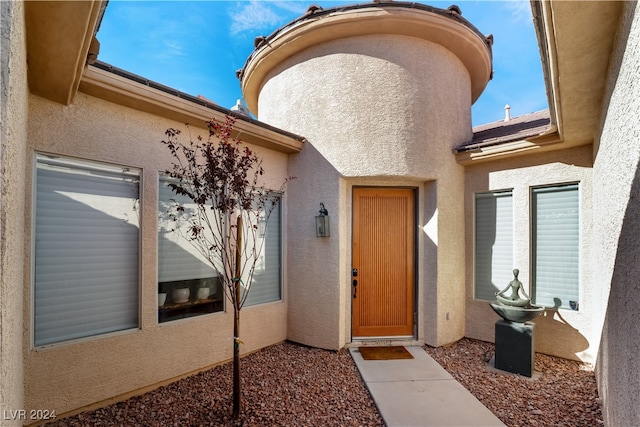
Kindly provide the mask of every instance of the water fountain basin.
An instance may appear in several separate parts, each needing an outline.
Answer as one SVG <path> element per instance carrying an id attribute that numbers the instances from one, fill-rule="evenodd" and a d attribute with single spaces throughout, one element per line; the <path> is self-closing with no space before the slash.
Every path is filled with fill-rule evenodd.
<path id="1" fill-rule="evenodd" d="M 545 307 L 532 305 L 522 307 L 512 306 L 507 306 L 502 304 L 497 301 L 494 301 L 489 304 L 495 312 L 506 321 L 518 323 L 523 323 L 532 320 L 544 312 Z"/>

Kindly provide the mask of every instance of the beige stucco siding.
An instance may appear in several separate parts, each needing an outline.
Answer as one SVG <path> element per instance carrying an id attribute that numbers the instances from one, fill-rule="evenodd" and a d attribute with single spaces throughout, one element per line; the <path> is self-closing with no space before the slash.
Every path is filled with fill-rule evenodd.
<path id="1" fill-rule="evenodd" d="M 432 161 L 446 153 L 457 143 L 471 137 L 470 107 L 471 92 L 469 75 L 460 60 L 444 48 L 431 42 L 405 36 L 373 35 L 336 40 L 307 49 L 283 62 L 271 72 L 259 95 L 259 108 L 261 120 L 306 137 L 313 142 L 320 155 L 343 176 L 394 176 L 434 178 L 442 165 L 442 161 Z"/>
<path id="2" fill-rule="evenodd" d="M 227 313 L 216 313 L 160 324 L 157 320 L 157 215 L 158 174 L 170 165 L 171 160 L 167 148 L 160 143 L 168 127 L 181 128 L 187 136 L 184 124 L 172 122 L 158 117 L 112 104 L 79 93 L 74 104 L 63 106 L 35 96 L 29 96 L 30 117 L 28 138 L 30 156 L 24 167 L 27 189 L 32 185 L 33 152 L 44 152 L 138 168 L 142 170 L 141 193 L 140 329 L 43 348 L 31 348 L 31 328 L 25 328 L 24 337 L 26 404 L 28 408 L 49 408 L 61 413 L 159 383 L 228 360 L 232 357 L 232 309 L 227 307 Z M 242 353 L 286 340 L 286 301 L 243 308 L 241 320 Z M 266 187 L 278 189 L 287 175 L 287 155 L 254 146 L 264 163 Z M 31 325 L 32 281 L 27 261 L 27 277 L 24 283 L 24 323 Z M 207 136 L 206 130 L 192 125 L 191 134 Z M 28 226 L 24 236 L 30 249 L 32 243 L 32 230 Z M 28 191 L 30 204 L 34 196 Z"/>
<path id="3" fill-rule="evenodd" d="M 288 316 L 288 338 L 294 341 L 326 349 L 339 349 L 344 345 L 345 333 L 340 331 L 340 324 L 345 325 L 344 312 L 340 312 L 340 306 L 344 308 L 348 301 L 338 286 L 345 276 L 345 266 L 343 261 L 348 261 L 347 243 L 343 233 L 346 225 L 337 209 L 346 195 L 342 181 L 336 171 L 329 166 L 311 144 L 306 143 L 304 149 L 306 155 L 293 155 L 289 166 L 292 174 L 298 178 L 289 184 L 289 200 L 287 220 L 288 240 L 288 277 L 289 281 L 288 294 L 289 311 Z M 315 223 L 315 216 L 319 214 L 321 201 L 329 211 L 331 237 L 316 238 Z"/>
<path id="4" fill-rule="evenodd" d="M 579 311 L 561 309 L 556 312 L 549 310 L 536 319 L 536 351 L 572 359 L 577 359 L 594 362 L 599 342 L 599 326 L 596 320 L 601 302 L 597 296 L 596 284 L 591 278 L 592 250 L 592 188 L 591 145 L 578 148 L 509 159 L 467 167 L 465 188 L 467 268 L 466 279 L 467 308 L 466 333 L 468 337 L 494 342 L 494 324 L 499 318 L 485 301 L 474 299 L 474 216 L 475 194 L 493 191 L 512 189 L 513 212 L 514 258 L 513 267 L 520 270 L 519 278 L 531 296 L 531 210 L 530 193 L 532 187 L 579 182 L 580 236 Z"/>
<path id="5" fill-rule="evenodd" d="M 338 348 L 351 341 L 351 199 L 353 186 L 400 186 L 416 188 L 418 193 L 417 266 L 419 272 L 417 338 L 438 346 L 464 336 L 464 205 L 460 197 L 464 184 L 464 169 L 454 161 L 451 148 L 471 138 L 471 85 L 468 71 L 457 57 L 440 45 L 413 37 L 390 35 L 370 35 L 334 40 L 308 48 L 284 61 L 269 73 L 259 95 L 260 120 L 306 137 L 308 141 L 300 154 L 291 156 L 290 172 L 300 177 L 291 184 L 288 226 L 291 238 L 288 242 L 290 287 L 289 339 L 324 348 Z M 332 233 L 330 238 L 315 238 L 314 219 L 322 201 L 330 212 Z M 430 235 L 422 229 L 430 223 Z"/>
<path id="6" fill-rule="evenodd" d="M 640 425 L 640 412 L 638 408 L 638 397 L 640 393 L 640 359 L 637 354 L 640 344 L 637 315 L 640 304 L 640 264 L 638 260 L 640 248 L 640 123 L 637 118 L 640 107 L 640 88 L 638 77 L 640 66 L 640 10 L 635 2 L 624 2 L 620 25 L 609 71 L 604 105 L 602 129 L 597 146 L 594 150 L 594 218 L 601 218 L 594 225 L 594 251 L 593 280 L 601 286 L 596 296 L 604 324 L 597 366 L 597 374 L 599 393 L 604 402 L 603 413 L 605 424 L 611 426 Z"/>
<path id="7" fill-rule="evenodd" d="M 24 375 L 22 351 L 22 339 L 23 321 L 22 315 L 23 295 L 22 291 L 24 255 L 24 232 L 25 182 L 23 178 L 23 170 L 27 149 L 27 99 L 28 87 L 26 77 L 26 64 L 24 10 L 24 2 L 0 2 L 0 46 L 0 115 L 1 119 L 0 130 L 0 326 L 0 413 L 24 409 Z M 22 421 L 8 416 L 3 418 L 2 425 L 22 425 Z"/>

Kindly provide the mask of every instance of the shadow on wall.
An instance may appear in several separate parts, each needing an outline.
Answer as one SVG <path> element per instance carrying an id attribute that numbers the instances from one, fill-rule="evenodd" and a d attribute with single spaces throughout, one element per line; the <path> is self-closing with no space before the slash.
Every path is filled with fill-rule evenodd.
<path id="1" fill-rule="evenodd" d="M 297 343 L 320 348 L 336 350 L 344 346 L 345 338 L 340 336 L 341 322 L 339 307 L 340 298 L 346 298 L 347 290 L 340 287 L 341 282 L 340 273 L 341 269 L 340 244 L 341 216 L 344 208 L 341 204 L 340 175 L 310 140 L 305 143 L 301 153 L 290 155 L 288 174 L 298 177 L 287 186 L 286 221 L 287 282 L 292 285 L 286 287 L 286 297 L 288 304 L 287 339 Z M 327 238 L 316 238 L 315 216 L 319 214 L 320 202 L 324 203 L 330 217 L 331 236 Z"/>
<path id="2" fill-rule="evenodd" d="M 430 181 L 425 183 L 424 194 L 424 198 L 421 202 L 424 206 L 424 218 L 425 224 L 422 229 L 426 236 L 423 240 L 423 248 L 424 254 L 417 262 L 423 264 L 424 284 L 424 290 L 421 296 L 418 292 L 417 297 L 423 299 L 424 309 L 424 321 L 422 325 L 425 342 L 429 345 L 436 346 L 446 344 L 438 342 L 438 312 L 437 308 L 438 300 L 438 224 L 438 212 L 437 205 L 438 181 Z M 462 316 L 466 315 L 463 311 Z"/>
<path id="3" fill-rule="evenodd" d="M 636 171 L 620 233 L 601 341 L 597 364 L 598 386 L 601 396 L 604 400 L 605 421 L 612 425 L 640 425 L 640 413 L 638 406 L 637 397 L 640 393 L 640 357 L 637 352 L 640 347 L 640 333 L 638 333 L 638 307 L 640 307 L 640 238 L 640 165 L 636 165 Z"/>
<path id="4" fill-rule="evenodd" d="M 553 337 L 549 340 L 541 341 L 539 347 L 539 351 L 546 353 L 551 353 L 560 357 L 568 359 L 577 360 L 577 354 L 585 350 L 589 347 L 589 341 L 579 331 L 568 323 L 563 317 L 559 309 L 561 302 L 558 298 L 554 298 L 554 307 L 546 308 L 543 314 L 535 319 L 536 329 L 538 336 Z M 553 348 L 546 349 L 550 344 Z M 562 344 L 557 342 L 562 339 Z"/>

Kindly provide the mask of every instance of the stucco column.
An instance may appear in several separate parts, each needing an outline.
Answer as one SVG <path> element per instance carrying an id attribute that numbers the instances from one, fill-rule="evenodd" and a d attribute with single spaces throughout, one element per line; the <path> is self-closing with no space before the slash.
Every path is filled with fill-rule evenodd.
<path id="1" fill-rule="evenodd" d="M 26 42 L 24 18 L 23 2 L 0 2 L 0 14 L 1 24 L 0 43 L 3 47 L 0 56 L 0 102 L 1 132 L 0 163 L 1 174 L 0 227 L 0 413 L 23 410 L 24 406 L 23 327 L 24 240 L 25 208 L 25 182 L 23 175 L 26 168 L 27 146 L 27 100 L 26 55 L 24 48 Z M 22 425 L 24 421 L 16 417 L 10 420 L 3 416 L 2 425 Z"/>

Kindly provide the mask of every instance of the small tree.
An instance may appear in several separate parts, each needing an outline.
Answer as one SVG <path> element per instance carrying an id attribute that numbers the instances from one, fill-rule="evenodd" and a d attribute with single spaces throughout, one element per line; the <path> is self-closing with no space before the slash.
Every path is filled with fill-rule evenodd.
<path id="1" fill-rule="evenodd" d="M 238 419 L 241 407 L 240 372 L 240 312 L 249 293 L 255 268 L 261 252 L 264 241 L 257 233 L 260 228 L 265 227 L 274 208 L 280 202 L 288 177 L 277 192 L 270 192 L 258 183 L 264 172 L 261 159 L 237 138 L 231 137 L 236 118 L 227 116 L 224 124 L 211 120 L 207 122 L 209 136 L 206 141 L 200 136 L 186 144 L 179 141 L 180 130 L 171 128 L 165 132 L 166 139 L 161 142 L 166 145 L 174 159 L 171 169 L 164 172 L 171 178 L 169 184 L 173 192 L 193 202 L 195 208 L 189 209 L 174 200 L 169 212 L 170 218 L 183 226 L 173 230 L 182 234 L 210 264 L 219 276 L 227 299 L 233 308 L 234 320 L 233 353 L 233 418 Z"/>

